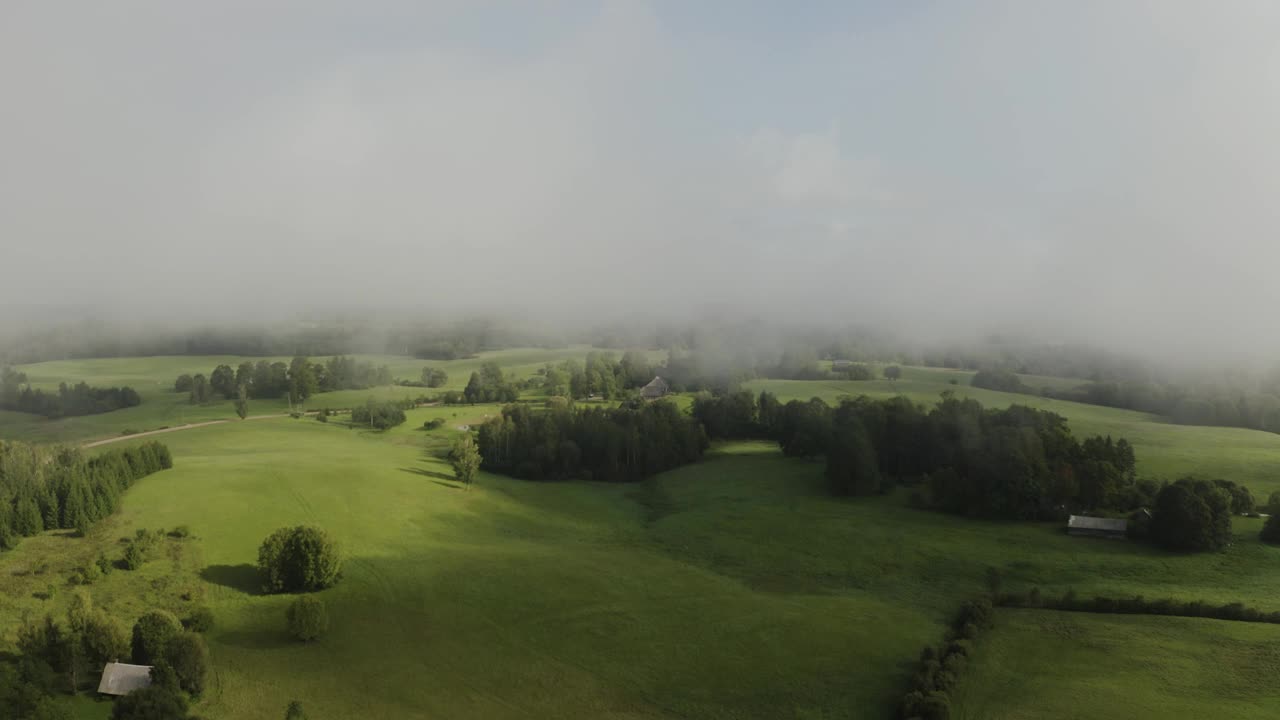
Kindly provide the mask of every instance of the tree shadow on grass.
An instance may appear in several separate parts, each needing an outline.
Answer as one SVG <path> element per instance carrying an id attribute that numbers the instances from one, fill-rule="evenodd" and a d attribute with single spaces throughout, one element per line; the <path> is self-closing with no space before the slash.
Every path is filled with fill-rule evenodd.
<path id="1" fill-rule="evenodd" d="M 454 476 L 435 471 L 418 468 L 401 468 L 401 471 L 432 478 L 449 481 L 454 481 L 457 479 Z"/>
<path id="2" fill-rule="evenodd" d="M 205 567 L 200 573 L 201 577 L 208 582 L 243 592 L 250 595 L 262 595 L 261 580 L 258 569 L 249 563 L 240 565 L 213 565 Z"/>

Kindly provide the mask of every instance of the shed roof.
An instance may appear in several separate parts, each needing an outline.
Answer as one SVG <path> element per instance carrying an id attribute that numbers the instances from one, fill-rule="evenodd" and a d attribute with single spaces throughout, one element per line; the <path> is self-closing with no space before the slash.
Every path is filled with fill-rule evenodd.
<path id="1" fill-rule="evenodd" d="M 1081 516 L 1071 515 L 1068 524 L 1069 528 L 1094 530 L 1118 532 L 1125 532 L 1127 527 L 1127 521 L 1123 519 L 1101 518 L 1086 516 Z"/>
<path id="2" fill-rule="evenodd" d="M 119 663 L 108 663 L 104 668 L 98 691 L 99 693 L 111 695 L 125 695 L 135 690 L 151 686 L 150 666 Z"/>

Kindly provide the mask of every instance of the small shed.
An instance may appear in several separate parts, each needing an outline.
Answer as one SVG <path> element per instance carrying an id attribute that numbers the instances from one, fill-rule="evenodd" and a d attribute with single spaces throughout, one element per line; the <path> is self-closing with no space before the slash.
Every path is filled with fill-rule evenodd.
<path id="1" fill-rule="evenodd" d="M 832 364 L 832 368 L 837 371 L 850 369 L 853 365 L 853 361 L 841 359 L 839 360 L 834 360 Z"/>
<path id="2" fill-rule="evenodd" d="M 668 383 L 659 376 L 655 376 L 655 378 L 642 388 L 640 392 L 642 398 L 648 400 L 661 398 L 668 394 L 670 390 Z"/>
<path id="3" fill-rule="evenodd" d="M 1127 521 L 1123 519 L 1103 518 L 1071 515 L 1068 520 L 1067 531 L 1069 535 L 1099 537 L 1114 539 L 1125 539 L 1127 535 Z"/>
<path id="4" fill-rule="evenodd" d="M 105 666 L 98 689 L 99 694 L 122 696 L 139 689 L 151 686 L 151 666 L 129 664 L 113 662 Z"/>

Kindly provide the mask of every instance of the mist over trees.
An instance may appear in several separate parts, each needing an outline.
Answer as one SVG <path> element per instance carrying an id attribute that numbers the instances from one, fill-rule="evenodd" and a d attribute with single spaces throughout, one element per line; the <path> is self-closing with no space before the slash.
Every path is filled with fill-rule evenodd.
<path id="1" fill-rule="evenodd" d="M 381 385 L 390 385 L 393 381 L 389 367 L 340 355 L 314 362 L 305 356 L 295 356 L 288 364 L 278 361 L 242 362 L 234 371 L 228 364 L 215 367 L 206 381 L 204 374 L 190 375 L 184 374 L 175 379 L 174 390 L 180 392 L 189 392 L 192 404 L 210 403 L 217 393 L 224 399 L 237 400 L 243 388 L 246 399 L 271 399 L 289 396 L 299 403 L 317 394 L 341 390 L 359 390 Z"/>
<path id="2" fill-rule="evenodd" d="M 26 374 L 8 367 L 0 368 L 0 409 L 40 415 L 52 419 L 104 413 L 141 404 L 141 398 L 135 390 L 129 387 L 94 388 L 83 381 L 70 386 L 64 382 L 60 384 L 57 392 L 53 393 L 31 388 Z"/>

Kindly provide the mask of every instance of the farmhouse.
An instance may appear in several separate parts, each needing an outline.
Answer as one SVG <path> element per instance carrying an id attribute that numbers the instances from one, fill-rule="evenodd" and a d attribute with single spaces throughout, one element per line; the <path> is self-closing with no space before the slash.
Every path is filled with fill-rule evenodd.
<path id="1" fill-rule="evenodd" d="M 849 360 L 834 360 L 832 364 L 832 368 L 837 371 L 850 369 L 853 365 L 853 362 Z"/>
<path id="2" fill-rule="evenodd" d="M 1112 539 L 1126 539 L 1127 520 L 1121 519 L 1101 518 L 1071 515 L 1067 527 L 1068 535 L 1102 537 Z"/>
<path id="3" fill-rule="evenodd" d="M 642 398 L 648 400 L 657 399 L 665 396 L 669 391 L 669 384 L 659 376 L 655 376 L 655 378 L 642 388 L 640 392 Z"/>
<path id="4" fill-rule="evenodd" d="M 106 665 L 104 669 L 98 690 L 100 694 L 119 696 L 125 695 L 135 690 L 151 686 L 151 666 L 117 663 L 113 662 Z"/>

